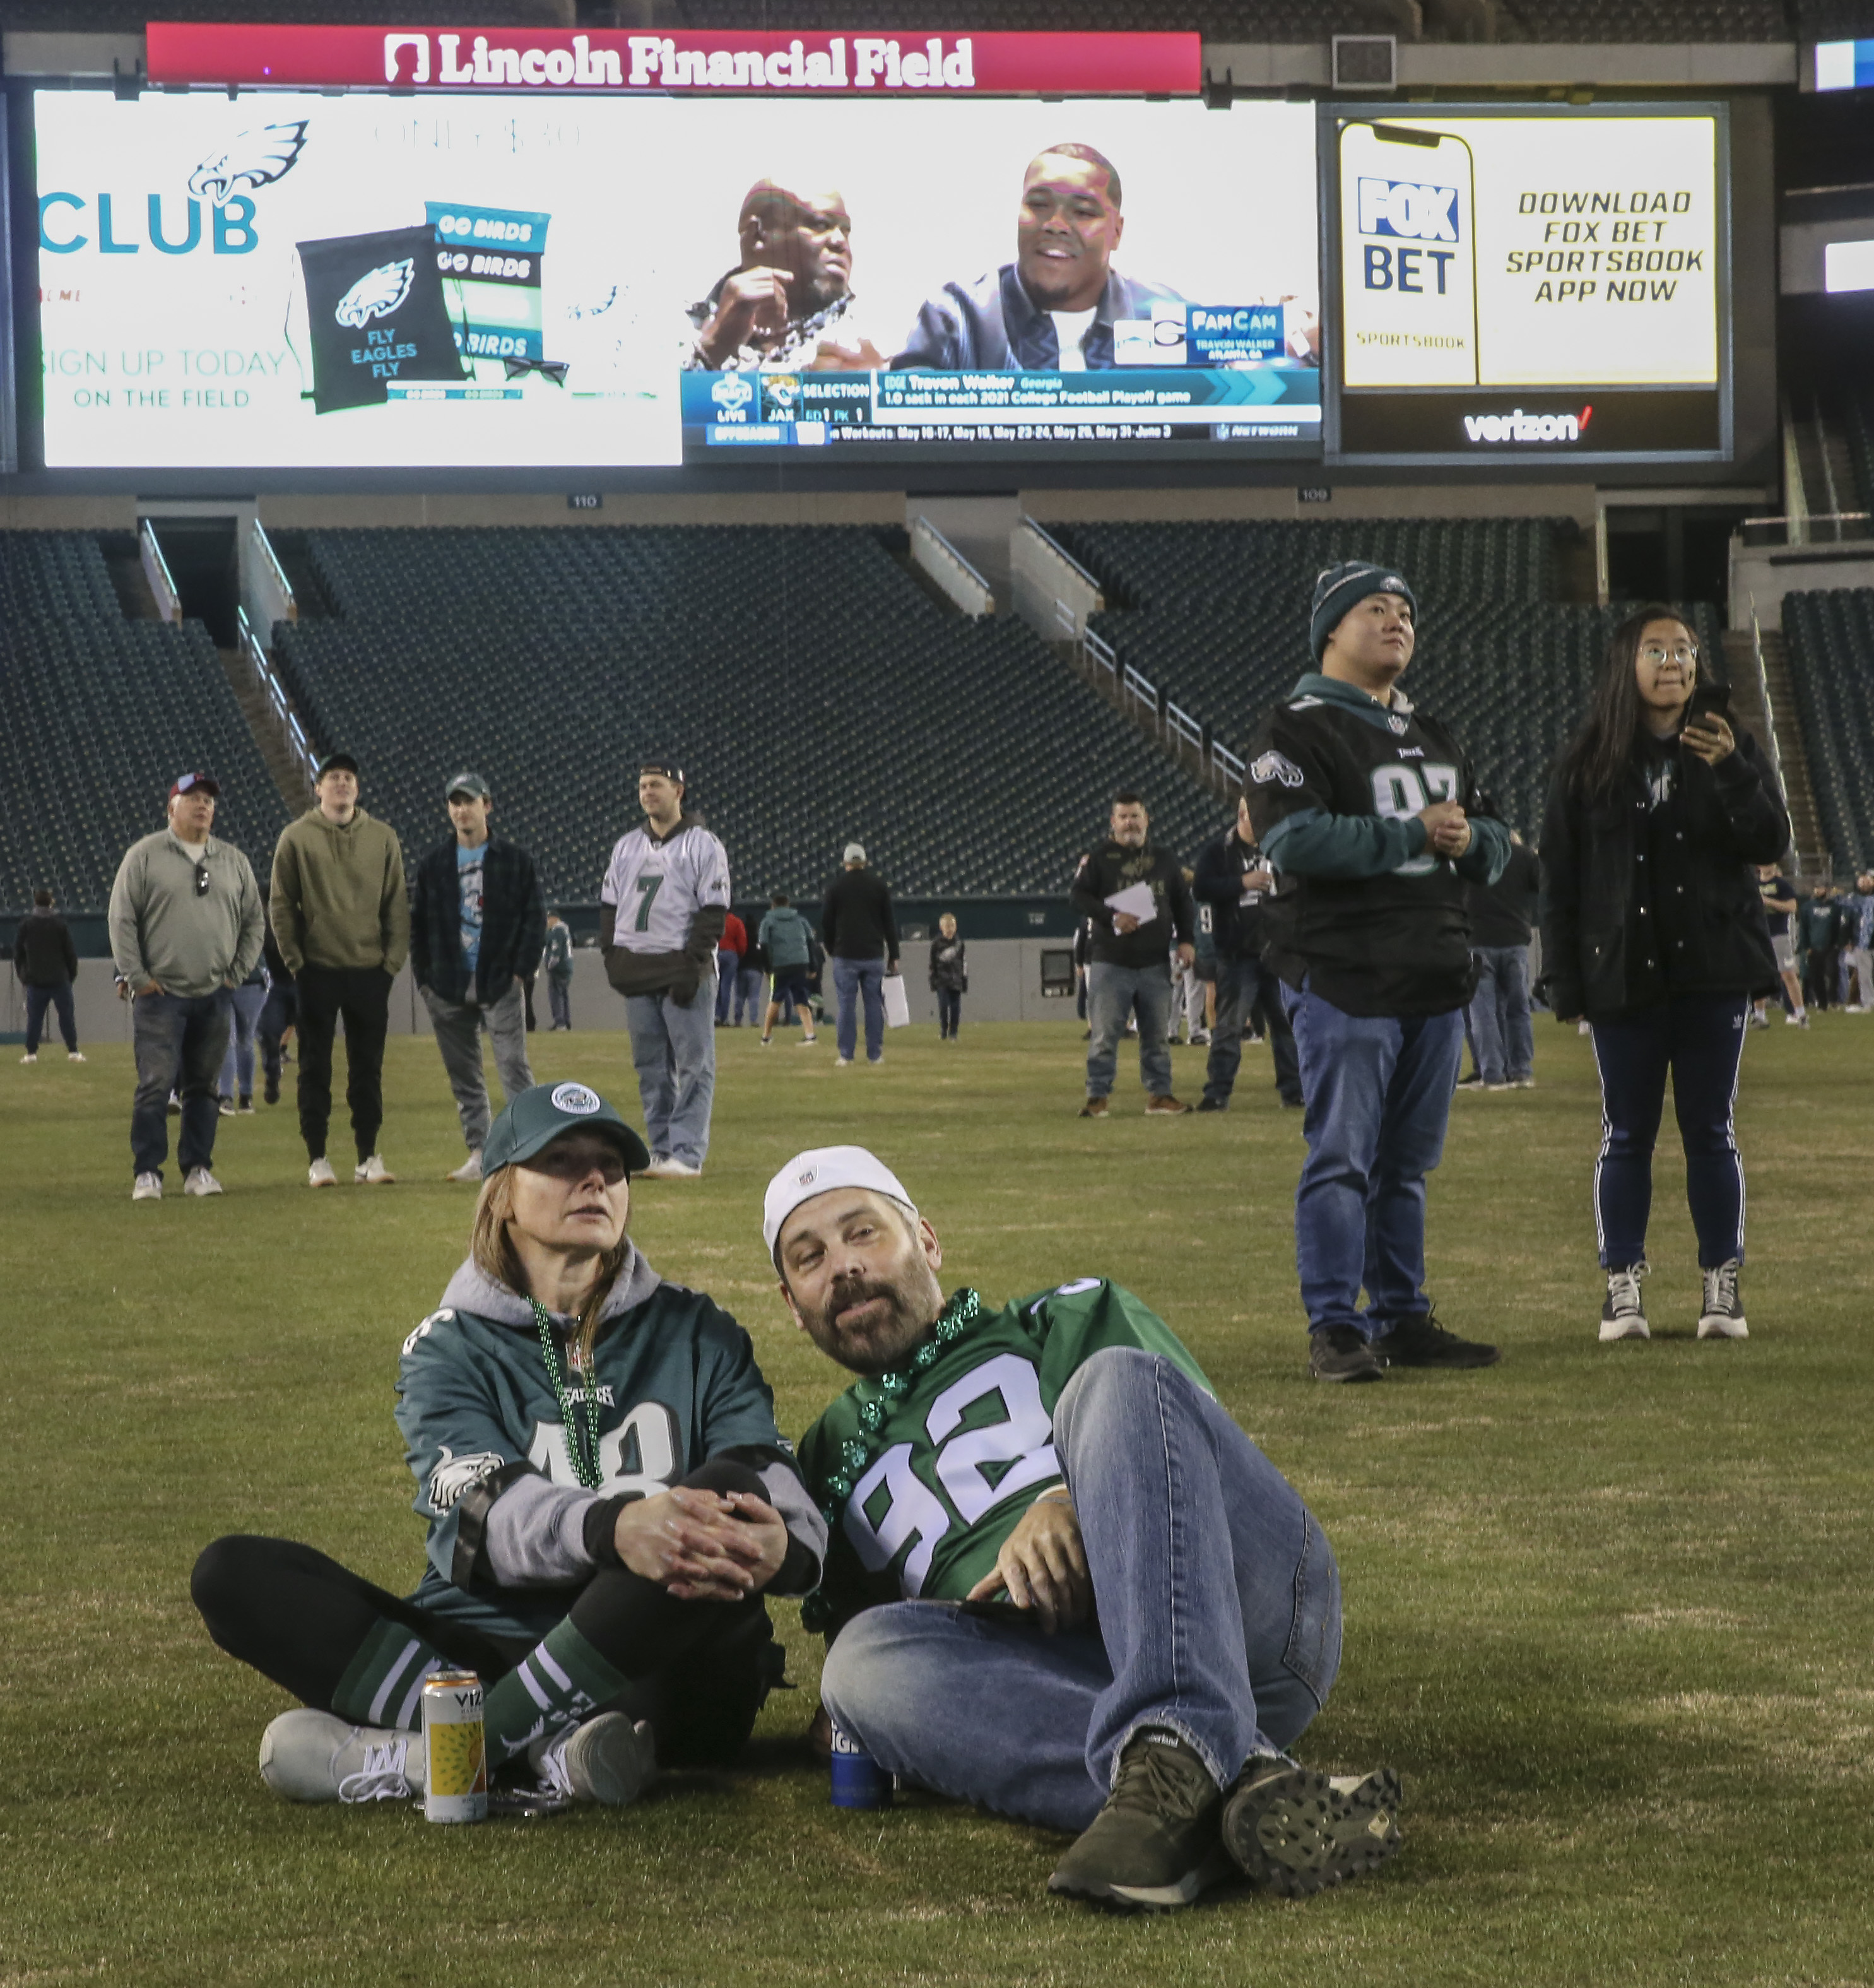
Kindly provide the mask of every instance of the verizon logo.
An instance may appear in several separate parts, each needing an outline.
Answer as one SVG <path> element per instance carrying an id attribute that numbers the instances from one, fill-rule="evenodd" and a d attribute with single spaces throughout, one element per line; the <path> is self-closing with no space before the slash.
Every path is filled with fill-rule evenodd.
<path id="1" fill-rule="evenodd" d="M 1496 444 L 1574 442 L 1579 440 L 1589 425 L 1593 411 L 1592 404 L 1585 405 L 1578 414 L 1530 414 L 1518 407 L 1505 414 L 1466 415 L 1463 423 L 1468 438 L 1473 443 Z"/>

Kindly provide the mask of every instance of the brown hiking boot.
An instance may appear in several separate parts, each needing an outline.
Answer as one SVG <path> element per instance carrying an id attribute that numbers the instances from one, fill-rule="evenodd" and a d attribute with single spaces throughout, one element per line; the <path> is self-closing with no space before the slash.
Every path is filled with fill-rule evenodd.
<path id="1" fill-rule="evenodd" d="M 1103 1119 L 1109 1115 L 1109 1098 L 1103 1097 L 1087 1097 L 1078 1114 L 1081 1118 Z"/>
<path id="2" fill-rule="evenodd" d="M 1194 1108 L 1169 1094 L 1151 1094 L 1144 1109 L 1146 1115 L 1180 1115 L 1190 1111 Z"/>

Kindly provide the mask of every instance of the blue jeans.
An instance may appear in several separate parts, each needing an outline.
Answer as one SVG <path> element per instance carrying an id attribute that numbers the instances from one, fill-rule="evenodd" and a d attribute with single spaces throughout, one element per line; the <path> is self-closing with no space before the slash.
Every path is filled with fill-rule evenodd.
<path id="1" fill-rule="evenodd" d="M 961 991 L 957 989 L 940 988 L 935 990 L 940 1037 L 956 1038 L 960 1026 Z"/>
<path id="2" fill-rule="evenodd" d="M 732 951 L 719 948 L 717 955 L 717 988 L 714 1019 L 719 1025 L 728 1025 L 730 1020 L 731 1007 L 742 955 Z"/>
<path id="3" fill-rule="evenodd" d="M 1243 1026 L 1253 1012 L 1261 1009 L 1272 1056 L 1275 1087 L 1282 1099 L 1298 1103 L 1302 1095 L 1295 1040 L 1280 1001 L 1281 982 L 1254 956 L 1238 958 L 1217 955 L 1217 1003 L 1204 1092 L 1204 1097 L 1227 1107 L 1241 1064 Z"/>
<path id="4" fill-rule="evenodd" d="M 856 960 L 836 957 L 832 962 L 838 1009 L 836 1036 L 838 1057 L 849 1060 L 854 1057 L 856 1044 L 859 1002 L 863 1000 L 867 1060 L 875 1062 L 882 1059 L 884 1027 L 883 987 L 886 965 L 883 959 Z"/>
<path id="5" fill-rule="evenodd" d="M 1173 993 L 1168 962 L 1137 969 L 1096 962 L 1087 967 L 1088 1010 L 1091 1033 L 1086 1063 L 1086 1090 L 1089 1097 L 1109 1097 L 1116 1077 L 1117 1046 L 1136 1002 L 1139 1010 L 1139 1048 L 1142 1081 L 1149 1095 L 1165 1096 L 1172 1090 L 1172 1067 L 1167 1040 Z"/>
<path id="6" fill-rule="evenodd" d="M 767 978 L 759 968 L 743 965 L 735 977 L 733 1018 L 734 1026 L 760 1026 L 764 1018 Z"/>
<path id="7" fill-rule="evenodd" d="M 1744 1259 L 1744 1179 L 1734 1133 L 1734 1107 L 1749 1005 L 1744 996 L 1685 996 L 1650 1009 L 1591 1025 L 1602 1090 L 1604 1134 L 1595 1175 L 1595 1205 L 1602 1267 L 1628 1267 L 1644 1259 L 1652 1190 L 1651 1166 L 1669 1069 L 1687 1168 L 1687 1189 L 1702 1269 Z"/>
<path id="8" fill-rule="evenodd" d="M 712 982 L 700 986 L 687 1006 L 677 1005 L 667 994 L 630 996 L 626 999 L 626 1016 L 645 1122 L 646 1136 L 653 1157 L 669 1157 L 700 1168 L 707 1154 L 715 1074 L 714 1032 L 714 986 Z"/>
<path id="9" fill-rule="evenodd" d="M 1533 1040 L 1528 972 L 1528 947 L 1524 946 L 1474 948 L 1472 954 L 1478 969 L 1478 981 L 1468 1014 L 1477 1070 L 1487 1084 L 1498 1084 L 1527 1077 L 1531 1074 Z"/>
<path id="10" fill-rule="evenodd" d="M 256 1029 L 268 995 L 265 985 L 246 983 L 230 991 L 231 1033 L 218 1082 L 220 1096 L 224 1098 L 251 1097 L 254 1089 Z"/>
<path id="11" fill-rule="evenodd" d="M 1101 1808 L 1125 1744 L 1145 1725 L 1171 1728 L 1191 1743 L 1220 1786 L 1231 1780 L 1251 1753 L 1286 1750 L 1323 1704 L 1339 1665 L 1341 1617 L 1338 1569 L 1325 1535 L 1295 1490 L 1218 1405 L 1167 1358 L 1136 1348 L 1109 1347 L 1091 1354 L 1064 1388 L 1053 1415 L 1053 1439 L 1078 1516 L 1096 1601 L 1097 1626 L 1049 1637 L 1026 1623 L 971 1614 L 955 1603 L 903 1601 L 865 1611 L 834 1642 L 822 1675 L 822 1697 L 835 1723 L 885 1768 L 947 1795 L 1056 1829 L 1080 1831 Z"/>
<path id="12" fill-rule="evenodd" d="M 131 1134 L 133 1172 L 161 1174 L 168 1151 L 167 1098 L 180 1074 L 181 1117 L 177 1157 L 184 1175 L 211 1163 L 219 1111 L 218 1079 L 229 1036 L 231 1002 L 226 990 L 194 998 L 164 993 L 138 996 L 133 1002 L 133 1040 L 137 1080 L 133 1104 Z"/>
<path id="13" fill-rule="evenodd" d="M 62 1038 L 69 1053 L 76 1053 L 77 1046 L 72 983 L 67 982 L 46 987 L 29 986 L 25 986 L 25 1053 L 37 1053 L 47 1006 L 55 1009 Z"/>
<path id="14" fill-rule="evenodd" d="M 572 983 L 571 975 L 561 976 L 549 974 L 548 987 L 552 1018 L 549 1030 L 569 1030 L 571 1027 L 569 996 Z"/>
<path id="15" fill-rule="evenodd" d="M 1432 1016 L 1366 1018 L 1349 1016 L 1315 994 L 1283 988 L 1285 1002 L 1296 1042 L 1306 1104 L 1303 1130 L 1308 1150 L 1298 1183 L 1295 1223 L 1301 1292 L 1312 1332 L 1346 1325 L 1376 1336 L 1430 1308 L 1424 1293 L 1425 1175 L 1439 1164 L 1463 1049 L 1463 1009 Z M 1357 1303 L 1362 1282 L 1368 1297 L 1364 1314 Z"/>

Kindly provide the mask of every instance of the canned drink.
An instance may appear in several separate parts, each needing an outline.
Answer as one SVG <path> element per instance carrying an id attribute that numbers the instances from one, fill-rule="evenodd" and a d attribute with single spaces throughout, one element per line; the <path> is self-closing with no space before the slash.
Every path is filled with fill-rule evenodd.
<path id="1" fill-rule="evenodd" d="M 426 1776 L 424 1805 L 426 1819 L 431 1823 L 456 1824 L 480 1821 L 488 1817 L 488 1803 L 482 1689 L 478 1673 L 464 1669 L 435 1672 L 424 1682 L 420 1695 Z"/>
<path id="2" fill-rule="evenodd" d="M 880 1809 L 891 1805 L 893 1787 L 893 1777 L 835 1724 L 831 1729 L 830 1799 L 832 1806 L 850 1809 Z"/>

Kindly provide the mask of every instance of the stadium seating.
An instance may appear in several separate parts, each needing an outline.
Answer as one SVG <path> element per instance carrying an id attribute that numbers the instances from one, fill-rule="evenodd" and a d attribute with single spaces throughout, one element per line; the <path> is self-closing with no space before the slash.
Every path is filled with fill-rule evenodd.
<path id="1" fill-rule="evenodd" d="M 1305 610 L 1317 572 L 1335 560 L 1355 556 L 1400 566 L 1420 603 L 1420 638 L 1407 687 L 1415 701 L 1453 725 L 1473 756 L 1481 780 L 1507 819 L 1529 834 L 1538 831 L 1553 757 L 1580 717 L 1609 632 L 1626 610 L 1554 603 L 1554 526 L 1540 519 L 1489 519 L 1184 525 L 1082 525 L 1051 528 L 1065 546 L 1121 605 L 1092 617 L 1090 625 L 1116 654 L 1240 756 L 1262 713 L 1309 666 Z M 1720 653 L 1722 625 L 1715 607 L 1689 609 L 1707 651 Z"/>
<path id="2" fill-rule="evenodd" d="M 42 886 L 68 909 L 103 909 L 123 850 L 134 839 L 161 826 L 167 786 L 179 773 L 198 768 L 214 773 L 224 785 L 215 830 L 248 852 L 263 872 L 286 813 L 229 688 L 212 642 L 199 622 L 174 626 L 124 618 L 97 538 L 74 532 L 0 532 L 0 908 L 21 910 Z"/>
<path id="3" fill-rule="evenodd" d="M 1811 782 L 1825 837 L 1839 864 L 1859 871 L 1874 864 L 1874 590 L 1839 590 L 1787 594 L 1783 601 L 1783 628 Z"/>
<path id="4" fill-rule="evenodd" d="M 1106 795 L 1128 784 L 1146 791 L 1163 839 L 1187 850 L 1221 825 L 1225 807 L 1092 695 L 1018 621 L 962 620 L 925 594 L 879 534 L 861 528 L 693 528 L 309 532 L 302 548 L 335 613 L 279 627 L 276 659 L 317 742 L 360 757 L 365 805 L 397 825 L 411 857 L 447 833 L 443 784 L 464 765 L 491 780 L 498 828 L 536 852 L 551 894 L 577 904 L 595 901 L 612 842 L 636 816 L 635 770 L 645 754 L 674 754 L 691 776 L 690 799 L 725 840 L 738 894 L 817 891 L 853 836 L 902 895 L 1035 895 L 1062 891 L 1075 856 L 1101 828 Z"/>

